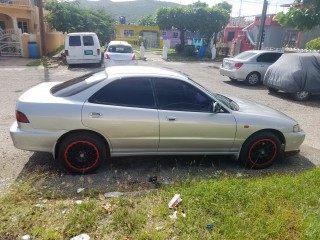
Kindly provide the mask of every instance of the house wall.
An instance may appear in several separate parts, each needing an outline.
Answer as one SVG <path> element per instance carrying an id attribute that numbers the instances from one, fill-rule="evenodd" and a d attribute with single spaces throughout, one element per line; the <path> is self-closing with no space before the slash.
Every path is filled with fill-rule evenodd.
<path id="1" fill-rule="evenodd" d="M 123 24 L 119 25 L 115 25 L 115 40 L 124 41 L 126 41 L 133 45 L 139 46 L 139 40 L 143 35 L 148 36 L 147 32 L 156 33 L 157 35 L 157 40 L 160 47 L 164 46 L 163 45 L 163 41 L 160 38 L 160 31 L 159 27 L 153 26 L 142 26 L 128 25 Z M 128 34 L 128 31 L 131 31 L 132 34 Z"/>
<path id="2" fill-rule="evenodd" d="M 304 49 L 306 45 L 307 42 L 316 38 L 319 38 L 320 36 L 320 27 L 316 27 L 310 30 L 311 31 L 302 32 L 299 45 L 298 48 L 300 48 Z"/>
<path id="3" fill-rule="evenodd" d="M 285 34 L 286 28 L 278 26 L 268 26 L 270 27 L 265 27 L 265 36 L 264 40 L 263 47 L 274 48 L 282 48 L 284 36 Z"/>

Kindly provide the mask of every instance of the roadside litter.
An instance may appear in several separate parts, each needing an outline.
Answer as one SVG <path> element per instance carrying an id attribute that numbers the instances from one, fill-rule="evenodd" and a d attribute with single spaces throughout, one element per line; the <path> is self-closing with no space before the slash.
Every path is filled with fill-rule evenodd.
<path id="1" fill-rule="evenodd" d="M 89 235 L 84 233 L 85 234 L 81 234 L 77 236 L 70 239 L 71 240 L 90 240 L 90 239 Z"/>
<path id="2" fill-rule="evenodd" d="M 182 200 L 180 196 L 180 194 L 175 194 L 174 196 L 170 201 L 168 205 L 170 209 L 175 208 Z"/>
<path id="3" fill-rule="evenodd" d="M 124 193 L 118 192 L 108 192 L 110 193 L 106 193 L 104 194 L 105 198 L 119 197 L 124 195 Z"/>

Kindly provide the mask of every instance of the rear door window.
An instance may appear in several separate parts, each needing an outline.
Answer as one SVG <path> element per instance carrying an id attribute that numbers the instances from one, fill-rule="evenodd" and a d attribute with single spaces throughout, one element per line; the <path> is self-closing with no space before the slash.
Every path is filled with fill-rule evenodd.
<path id="1" fill-rule="evenodd" d="M 83 42 L 84 46 L 94 46 L 94 41 L 92 36 L 83 36 Z"/>
<path id="2" fill-rule="evenodd" d="M 257 62 L 261 62 L 272 63 L 276 62 L 280 57 L 283 54 L 281 53 L 265 53 L 261 54 L 261 55 L 257 57 Z"/>
<path id="3" fill-rule="evenodd" d="M 69 46 L 81 46 L 81 41 L 80 36 L 69 36 Z"/>

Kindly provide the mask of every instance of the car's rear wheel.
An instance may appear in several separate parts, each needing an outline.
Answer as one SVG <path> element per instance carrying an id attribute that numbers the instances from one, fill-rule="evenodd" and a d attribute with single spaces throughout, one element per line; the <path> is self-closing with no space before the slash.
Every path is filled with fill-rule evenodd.
<path id="1" fill-rule="evenodd" d="M 306 91 L 299 91 L 301 92 L 293 93 L 292 92 L 292 96 L 295 100 L 299 101 L 303 101 L 307 100 L 310 96 L 310 92 Z"/>
<path id="2" fill-rule="evenodd" d="M 261 80 L 261 77 L 259 73 L 257 72 L 253 72 L 249 74 L 248 75 L 246 78 L 246 83 L 249 85 L 254 86 L 259 84 Z"/>
<path id="3" fill-rule="evenodd" d="M 268 87 L 268 91 L 272 93 L 275 93 L 279 91 L 278 89 L 270 87 Z"/>
<path id="4" fill-rule="evenodd" d="M 100 137 L 93 133 L 87 132 L 82 132 L 80 133 L 74 133 L 66 137 L 62 142 L 59 148 L 58 159 L 63 166 L 69 171 L 73 173 L 84 174 L 92 172 L 99 168 L 100 166 L 105 160 L 107 156 L 107 146 Z"/>
<path id="5" fill-rule="evenodd" d="M 267 132 L 262 132 L 252 136 L 243 144 L 242 149 L 240 155 L 240 159 L 245 165 L 247 167 L 255 169 L 259 169 L 268 167 L 272 165 L 274 161 L 278 159 L 280 155 L 280 149 L 281 145 L 280 141 L 277 136 L 271 133 Z"/>

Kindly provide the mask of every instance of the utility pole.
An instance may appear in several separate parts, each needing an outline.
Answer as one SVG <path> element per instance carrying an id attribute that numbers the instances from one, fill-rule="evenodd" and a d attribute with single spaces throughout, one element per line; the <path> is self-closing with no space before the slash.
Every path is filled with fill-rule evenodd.
<path id="1" fill-rule="evenodd" d="M 43 12 L 43 5 L 42 0 L 38 0 L 39 16 L 40 32 L 40 40 L 41 44 L 42 56 L 46 56 L 46 52 L 45 35 L 44 21 Z"/>
<path id="2" fill-rule="evenodd" d="M 260 21 L 259 31 L 257 36 L 257 40 L 255 49 L 260 50 L 261 50 L 263 34 L 264 30 L 265 22 L 266 18 L 266 14 L 267 10 L 268 2 L 267 0 L 264 0 L 263 6 L 262 13 Z"/>

